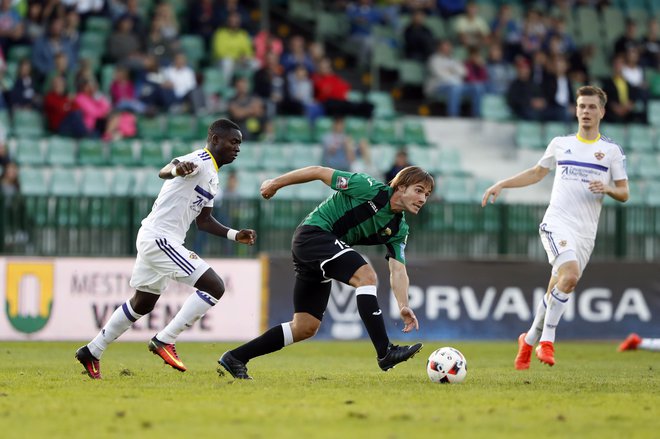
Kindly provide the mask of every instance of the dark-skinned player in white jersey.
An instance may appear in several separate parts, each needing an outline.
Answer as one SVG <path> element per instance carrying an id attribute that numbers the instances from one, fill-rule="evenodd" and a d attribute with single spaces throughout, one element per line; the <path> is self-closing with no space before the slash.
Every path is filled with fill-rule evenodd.
<path id="1" fill-rule="evenodd" d="M 427 201 L 434 187 L 434 180 L 429 173 L 418 167 L 407 167 L 400 171 L 388 186 L 366 174 L 345 172 L 319 166 L 311 166 L 295 170 L 262 183 L 261 196 L 270 200 L 282 187 L 319 180 L 337 191 L 308 214 L 294 233 L 292 251 L 296 277 L 293 294 L 294 310 L 293 320 L 271 328 L 260 336 L 222 355 L 218 362 L 236 379 L 250 379 L 246 365 L 250 359 L 276 351 L 290 344 L 310 338 L 317 333 L 330 296 L 332 278 L 355 287 L 358 311 L 376 351 L 378 365 L 384 372 L 413 357 L 422 347 L 421 342 L 407 347 L 390 344 L 377 298 L 377 279 L 375 271 L 352 246 L 357 245 L 384 245 L 387 250 L 391 287 L 398 304 L 406 333 L 419 328 L 418 320 L 408 304 L 409 280 L 405 264 L 405 249 L 409 230 L 404 213 L 417 214 Z"/>
<path id="2" fill-rule="evenodd" d="M 137 320 L 152 311 L 170 279 L 195 287 L 196 291 L 184 303 L 182 307 L 165 328 L 153 337 L 148 344 L 149 350 L 160 357 L 174 369 L 184 372 L 186 367 L 177 355 L 175 341 L 181 332 L 190 327 L 219 301 L 225 290 L 224 282 L 216 272 L 201 258 L 183 246 L 184 240 L 191 223 L 195 221 L 199 230 L 244 244 L 253 245 L 256 239 L 256 232 L 250 229 L 234 230 L 218 222 L 212 215 L 213 201 L 218 189 L 218 172 L 220 167 L 235 160 L 240 151 L 242 136 L 238 126 L 228 119 L 218 119 L 209 126 L 206 147 L 174 159 L 159 171 L 159 177 L 165 181 L 149 215 L 143 221 L 136 240 L 137 256 L 130 282 L 131 287 L 136 289 L 134 296 L 116 310 L 96 337 L 76 352 L 76 357 L 91 378 L 101 379 L 100 359 L 107 346 L 125 332 Z"/>

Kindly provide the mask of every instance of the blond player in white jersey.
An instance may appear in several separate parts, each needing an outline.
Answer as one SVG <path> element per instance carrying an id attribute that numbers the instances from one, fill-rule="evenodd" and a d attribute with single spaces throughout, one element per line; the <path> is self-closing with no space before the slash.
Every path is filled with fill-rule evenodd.
<path id="1" fill-rule="evenodd" d="M 542 243 L 552 266 L 552 272 L 546 295 L 537 310 L 532 324 L 528 332 L 521 334 L 518 339 L 519 350 L 514 365 L 517 370 L 529 369 L 533 347 L 537 342 L 536 355 L 541 362 L 551 366 L 555 364 L 554 351 L 555 331 L 570 298 L 590 258 L 594 245 L 600 213 L 604 197 L 608 196 L 620 202 L 627 201 L 629 194 L 625 163 L 625 156 L 620 146 L 599 133 L 599 124 L 604 115 L 607 96 L 599 87 L 585 86 L 578 89 L 576 111 L 579 127 L 577 134 L 553 138 L 544 155 L 535 166 L 509 178 L 499 181 L 485 191 L 481 206 L 486 206 L 489 200 L 494 203 L 502 189 L 524 187 L 537 183 L 556 167 L 550 203 L 539 228 Z"/>
<path id="2" fill-rule="evenodd" d="M 248 245 L 253 245 L 256 239 L 256 232 L 250 229 L 234 230 L 216 221 L 212 215 L 213 201 L 218 189 L 218 171 L 221 166 L 233 162 L 240 151 L 242 135 L 237 124 L 226 119 L 218 119 L 209 126 L 206 147 L 174 159 L 159 171 L 159 177 L 165 181 L 149 215 L 143 221 L 136 240 L 137 256 L 130 284 L 136 290 L 134 296 L 115 311 L 100 332 L 91 342 L 77 350 L 75 356 L 92 379 L 101 379 L 100 359 L 107 346 L 127 330 L 137 320 L 152 311 L 157 301 L 171 279 L 194 287 L 196 291 L 184 303 L 182 307 L 166 327 L 151 339 L 148 346 L 150 351 L 159 356 L 168 364 L 179 371 L 186 371 L 186 367 L 176 353 L 175 342 L 180 333 L 191 326 L 219 301 L 225 290 L 224 282 L 207 263 L 193 252 L 183 246 L 186 233 L 194 219 L 199 230 Z"/>

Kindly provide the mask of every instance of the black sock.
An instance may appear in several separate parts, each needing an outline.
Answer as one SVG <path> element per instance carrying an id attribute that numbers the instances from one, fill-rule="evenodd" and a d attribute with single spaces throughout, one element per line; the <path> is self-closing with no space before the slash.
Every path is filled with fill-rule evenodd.
<path id="1" fill-rule="evenodd" d="M 358 310 L 361 318 L 365 326 L 377 353 L 378 358 L 383 358 L 386 354 L 389 341 L 385 327 L 381 309 L 380 310 L 376 296 L 369 294 L 358 294 L 356 297 Z"/>
<path id="2" fill-rule="evenodd" d="M 283 330 L 281 325 L 276 325 L 268 330 L 260 336 L 230 351 L 233 356 L 240 361 L 247 363 L 250 359 L 277 351 L 284 347 L 284 337 Z"/>

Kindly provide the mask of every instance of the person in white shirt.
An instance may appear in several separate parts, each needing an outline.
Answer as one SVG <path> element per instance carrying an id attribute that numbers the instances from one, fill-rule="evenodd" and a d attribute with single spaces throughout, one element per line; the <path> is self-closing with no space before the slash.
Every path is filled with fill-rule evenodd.
<path id="1" fill-rule="evenodd" d="M 174 57 L 173 64 L 163 69 L 164 87 L 172 90 L 175 98 L 175 109 L 179 105 L 189 103 L 196 114 L 204 105 L 204 98 L 202 93 L 198 86 L 194 70 L 188 64 L 186 55 L 180 51 Z"/>
<path id="2" fill-rule="evenodd" d="M 148 349 L 174 368 L 183 372 L 187 369 L 176 353 L 175 342 L 180 332 L 190 327 L 218 302 L 226 290 L 223 281 L 207 262 L 183 246 L 186 234 L 193 220 L 199 229 L 214 235 L 252 246 L 256 239 L 256 232 L 250 229 L 234 230 L 218 222 L 212 215 L 214 197 L 218 191 L 218 171 L 221 166 L 233 162 L 240 151 L 242 135 L 237 124 L 227 119 L 218 119 L 209 126 L 206 147 L 174 159 L 159 171 L 159 177 L 165 181 L 149 215 L 143 221 L 136 240 L 137 256 L 130 283 L 136 290 L 135 295 L 116 310 L 96 337 L 88 344 L 78 349 L 75 356 L 92 379 L 101 379 L 100 359 L 107 346 L 127 330 L 136 321 L 153 310 L 155 304 L 171 279 L 197 288 L 167 326 L 150 340 Z"/>
<path id="3" fill-rule="evenodd" d="M 536 356 L 541 362 L 551 366 L 555 364 L 554 352 L 555 330 L 591 255 L 594 246 L 602 203 L 605 195 L 623 203 L 628 200 L 629 193 L 624 154 L 620 146 L 610 139 L 601 135 L 599 129 L 600 122 L 604 115 L 607 96 L 599 87 L 585 86 L 578 89 L 576 111 L 578 122 L 578 134 L 556 137 L 550 142 L 543 156 L 535 166 L 509 178 L 497 182 L 485 191 L 482 201 L 482 208 L 495 201 L 503 189 L 529 186 L 539 182 L 556 166 L 556 170 L 550 202 L 539 228 L 540 238 L 553 268 L 547 292 L 538 308 L 530 329 L 518 337 L 519 351 L 514 363 L 516 370 L 529 369 L 533 345 L 540 342 L 536 350 Z"/>

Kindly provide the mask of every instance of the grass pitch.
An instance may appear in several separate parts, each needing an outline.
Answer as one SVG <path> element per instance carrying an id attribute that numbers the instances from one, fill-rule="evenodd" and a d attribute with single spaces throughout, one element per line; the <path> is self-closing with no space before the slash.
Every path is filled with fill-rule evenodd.
<path id="1" fill-rule="evenodd" d="M 217 375 L 217 359 L 225 350 L 237 344 L 179 343 L 177 349 L 189 370 L 184 374 L 171 369 L 148 351 L 146 343 L 114 343 L 105 354 L 102 364 L 103 381 L 90 381 L 72 355 L 81 343 L 0 343 L 0 436 L 4 438 L 117 438 L 210 437 L 259 438 L 419 438 L 452 436 L 471 438 L 554 437 L 605 438 L 609 437 L 660 438 L 660 353 L 638 352 L 616 353 L 614 343 L 557 343 L 557 366 L 550 368 L 535 361 L 529 371 L 519 372 L 512 367 L 517 342 L 428 342 L 417 357 L 384 374 L 378 369 L 372 347 L 368 342 L 305 342 L 250 362 L 249 366 L 253 381 L 238 381 Z M 468 360 L 468 379 L 461 385 L 436 385 L 427 380 L 425 361 L 434 348 L 450 345 L 460 349 Z"/>

